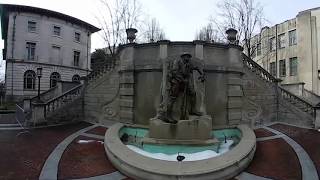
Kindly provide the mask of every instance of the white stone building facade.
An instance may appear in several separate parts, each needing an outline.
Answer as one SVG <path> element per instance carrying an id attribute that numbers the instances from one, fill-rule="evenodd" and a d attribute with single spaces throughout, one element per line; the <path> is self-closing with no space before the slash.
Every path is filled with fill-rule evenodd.
<path id="1" fill-rule="evenodd" d="M 282 85 L 295 85 L 304 84 L 304 88 L 320 96 L 320 7 L 299 12 L 296 17 L 271 27 L 264 27 L 261 31 L 261 33 L 255 36 L 252 41 L 254 45 L 253 46 L 254 51 L 252 57 L 256 62 L 282 81 Z"/>
<path id="2" fill-rule="evenodd" d="M 37 95 L 38 85 L 37 68 L 42 67 L 42 76 L 40 80 L 40 86 L 41 92 L 45 91 L 54 86 L 57 80 L 66 81 L 78 81 L 81 76 L 86 76 L 90 71 L 90 64 L 91 34 L 98 31 L 98 28 L 78 19 L 61 13 L 39 8 L 26 6 L 2 4 L 0 5 L 1 11 L 1 18 L 2 38 L 4 42 L 3 57 L 6 62 L 6 71 L 5 75 L 6 89 L 6 97 L 17 100 L 26 97 L 32 97 Z"/>

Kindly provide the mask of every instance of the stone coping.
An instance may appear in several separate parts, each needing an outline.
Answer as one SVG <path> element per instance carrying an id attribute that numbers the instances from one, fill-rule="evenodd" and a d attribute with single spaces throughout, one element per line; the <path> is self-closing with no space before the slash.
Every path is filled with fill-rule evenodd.
<path id="1" fill-rule="evenodd" d="M 141 179 L 212 179 L 221 179 L 230 178 L 236 175 L 246 168 L 252 159 L 253 158 L 256 146 L 256 138 L 254 133 L 247 125 L 240 125 L 236 127 L 242 132 L 242 138 L 237 146 L 236 146 L 231 150 L 220 156 L 198 161 L 180 162 L 175 162 L 159 160 L 146 157 L 135 152 L 126 147 L 121 141 L 119 137 L 119 130 L 126 125 L 118 123 L 108 129 L 105 136 L 105 149 L 108 156 L 113 165 L 123 173 L 131 177 Z"/>
<path id="2" fill-rule="evenodd" d="M 242 47 L 238 45 L 228 43 L 212 42 L 208 42 L 199 40 L 189 41 L 176 41 L 162 40 L 160 41 L 148 43 L 140 43 L 142 44 L 136 43 L 132 43 L 124 44 L 119 47 L 120 50 L 123 50 L 124 48 L 131 47 L 137 48 L 152 47 L 158 46 L 164 44 L 166 44 L 170 46 L 177 46 L 181 45 L 185 46 L 187 45 L 191 46 L 198 45 L 202 45 L 205 47 L 211 47 L 227 49 L 231 48 L 235 48 L 241 50 L 239 51 L 243 51 L 243 47 Z"/>
<path id="3" fill-rule="evenodd" d="M 227 67 L 223 66 L 219 66 L 211 65 L 207 64 L 205 69 L 204 67 L 203 71 L 206 73 L 226 73 L 235 74 L 239 74 L 243 75 L 244 73 L 243 68 Z M 136 65 L 133 67 L 125 67 L 125 68 L 120 70 L 119 73 L 130 72 L 162 72 L 162 67 L 158 64 L 153 64 L 151 65 Z"/>

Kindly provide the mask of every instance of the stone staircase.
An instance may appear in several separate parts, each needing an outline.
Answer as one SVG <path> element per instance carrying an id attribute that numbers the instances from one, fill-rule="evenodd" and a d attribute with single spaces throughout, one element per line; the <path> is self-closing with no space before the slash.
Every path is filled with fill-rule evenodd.
<path id="1" fill-rule="evenodd" d="M 110 110 L 106 107 L 111 101 L 112 103 L 119 89 L 119 81 L 118 70 L 116 70 L 115 65 L 106 64 L 96 71 L 90 73 L 82 84 L 72 85 L 71 83 L 63 82 L 68 84 L 63 86 L 62 82 L 58 82 L 56 86 L 40 94 L 40 103 L 37 96 L 31 99 L 27 99 L 17 104 L 17 108 L 16 115 L 23 124 L 25 126 L 32 126 L 44 124 L 54 124 L 69 123 L 75 121 L 81 120 L 86 116 L 89 116 L 92 120 L 104 118 L 106 117 L 98 117 L 95 112 L 102 113 L 96 107 L 103 106 L 102 111 L 109 113 L 110 117 Z M 88 112 L 85 116 L 84 108 Z"/>
<path id="2" fill-rule="evenodd" d="M 82 99 L 83 91 L 83 85 L 81 84 L 48 101 L 44 103 L 44 116 L 47 121 L 48 124 L 65 122 L 68 121 L 74 121 L 78 120 L 83 116 L 82 105 L 83 97 Z"/>
<path id="3" fill-rule="evenodd" d="M 106 95 L 110 89 L 109 87 L 115 84 L 111 81 L 105 80 L 108 79 L 116 66 L 108 63 L 103 64 L 98 70 L 91 72 L 86 78 L 86 82 L 75 87 L 56 97 L 51 99 L 45 103 L 45 111 L 44 115 L 48 123 L 60 123 L 66 121 L 75 121 L 81 119 L 85 116 L 84 112 L 84 108 L 90 109 L 90 101 L 94 97 L 96 102 L 100 102 L 99 99 L 105 99 Z M 95 93 L 98 88 L 99 94 Z M 103 86 L 105 83 L 107 87 Z M 111 95 L 113 91 L 111 89 Z M 93 93 L 93 97 L 91 95 Z"/>
<path id="4" fill-rule="evenodd" d="M 261 112 L 259 117 L 256 122 L 256 124 L 261 124 L 270 122 L 275 121 L 282 121 L 287 122 L 293 124 L 311 127 L 315 127 L 314 126 L 316 107 L 309 102 L 302 98 L 286 90 L 279 85 L 279 80 L 274 77 L 268 72 L 255 62 L 244 54 L 242 54 L 244 67 L 244 86 L 243 84 L 244 97 L 248 99 L 261 108 Z"/>
<path id="5" fill-rule="evenodd" d="M 131 86 L 131 82 L 121 78 L 121 73 L 126 73 L 119 70 L 119 65 L 106 64 L 99 69 L 89 74 L 85 83 L 76 86 L 62 93 L 53 97 L 48 95 L 57 89 L 51 89 L 42 95 L 46 100 L 42 103 L 31 103 L 32 115 L 31 122 L 36 123 L 46 122 L 47 123 L 60 123 L 65 120 L 72 121 L 82 118 L 88 121 L 94 122 L 121 121 L 121 112 L 126 110 L 132 106 L 132 101 L 124 101 L 126 94 L 121 93 L 121 89 Z M 244 101 L 243 116 L 244 122 L 251 123 L 253 118 L 256 125 L 276 121 L 282 121 L 303 126 L 314 127 L 316 107 L 304 99 L 299 97 L 279 86 L 279 80 L 274 77 L 264 69 L 244 54 L 242 54 L 244 75 L 243 76 L 243 103 Z"/>
<path id="6" fill-rule="evenodd" d="M 92 73 L 93 74 L 88 75 L 88 79 L 84 93 L 84 102 L 85 120 L 92 122 L 98 122 L 102 123 L 106 120 L 119 120 L 119 114 L 116 112 L 119 112 L 119 102 L 118 97 L 119 95 L 120 85 L 119 66 L 115 64 L 114 65 L 110 64 L 106 64 L 97 71 Z"/>

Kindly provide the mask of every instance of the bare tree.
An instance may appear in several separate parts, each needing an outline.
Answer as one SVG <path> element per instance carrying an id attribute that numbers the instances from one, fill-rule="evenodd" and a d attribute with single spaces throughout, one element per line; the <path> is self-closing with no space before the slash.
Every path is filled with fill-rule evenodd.
<path id="1" fill-rule="evenodd" d="M 162 28 L 161 28 L 159 23 L 156 18 L 152 18 L 151 20 L 147 20 L 147 23 L 145 25 L 145 32 L 143 33 L 144 39 L 147 42 L 153 42 L 161 40 L 163 40 L 167 37 L 165 37 L 165 33 Z"/>
<path id="2" fill-rule="evenodd" d="M 220 36 L 218 31 L 214 26 L 212 23 L 210 23 L 208 24 L 200 29 L 201 30 L 196 33 L 195 38 L 197 40 L 201 40 L 209 42 L 218 42 L 222 41 L 223 37 Z"/>
<path id="3" fill-rule="evenodd" d="M 251 43 L 251 38 L 255 35 L 253 34 L 259 33 L 263 25 L 266 21 L 264 17 L 263 9 L 262 5 L 254 0 L 223 0 L 218 3 L 218 7 L 219 11 L 217 17 L 211 17 L 211 21 L 216 25 L 220 33 L 225 36 L 224 31 L 229 28 L 237 29 L 238 33 L 237 37 L 241 45 L 244 46 L 246 53 L 249 57 L 252 57 L 252 53 L 254 52 L 253 47 Z"/>
<path id="4" fill-rule="evenodd" d="M 141 13 L 141 4 L 136 0 L 112 0 L 114 1 L 106 0 L 100 0 L 101 5 L 100 8 L 100 15 L 96 18 L 100 25 L 101 29 L 100 34 L 106 45 L 107 54 L 111 54 L 111 57 L 115 57 L 117 48 L 119 44 L 123 44 L 127 41 L 126 37 L 125 30 L 129 28 L 136 27 L 140 20 L 139 20 Z"/>

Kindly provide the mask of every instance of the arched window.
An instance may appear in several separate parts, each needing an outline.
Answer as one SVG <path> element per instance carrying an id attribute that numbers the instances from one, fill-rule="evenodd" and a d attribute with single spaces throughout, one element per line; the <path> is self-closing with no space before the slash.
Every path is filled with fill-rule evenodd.
<path id="1" fill-rule="evenodd" d="M 57 81 L 61 80 L 60 79 L 60 74 L 56 72 L 53 72 L 50 76 L 50 88 L 55 87 L 57 83 Z"/>
<path id="2" fill-rule="evenodd" d="M 76 74 L 76 76 L 75 74 L 72 78 L 72 82 L 80 82 L 80 76 Z"/>
<path id="3" fill-rule="evenodd" d="M 29 70 L 25 72 L 24 75 L 24 89 L 35 89 L 35 87 L 36 73 L 34 71 L 30 70 Z"/>

